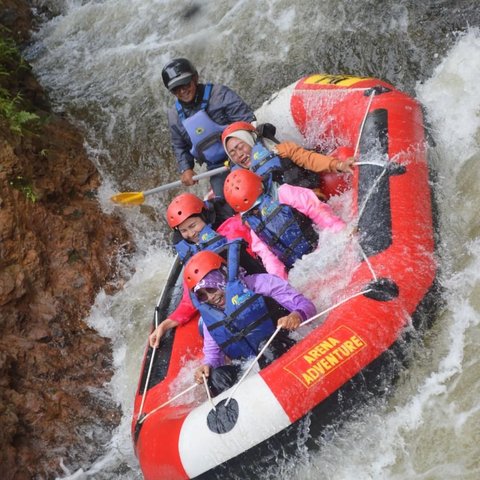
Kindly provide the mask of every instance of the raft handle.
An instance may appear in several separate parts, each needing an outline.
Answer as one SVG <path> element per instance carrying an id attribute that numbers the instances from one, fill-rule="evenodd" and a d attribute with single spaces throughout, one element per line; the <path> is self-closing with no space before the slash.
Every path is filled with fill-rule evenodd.
<path id="1" fill-rule="evenodd" d="M 364 95 L 365 96 L 369 96 L 373 94 L 371 93 L 375 93 L 377 95 L 383 94 L 384 93 L 388 93 L 392 91 L 393 90 L 385 86 L 379 85 L 378 86 L 372 87 L 368 89 L 365 90 Z"/>

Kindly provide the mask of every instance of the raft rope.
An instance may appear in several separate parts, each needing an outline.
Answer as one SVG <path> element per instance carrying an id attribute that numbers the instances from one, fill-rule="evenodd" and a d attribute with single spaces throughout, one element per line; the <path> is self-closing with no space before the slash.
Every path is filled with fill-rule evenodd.
<path id="1" fill-rule="evenodd" d="M 146 380 L 143 393 L 142 395 L 142 399 L 138 415 L 138 418 L 142 418 L 141 417 L 143 410 L 149 383 L 154 361 L 157 348 L 153 348 L 153 350 L 150 362 Z M 155 328 L 159 327 L 158 326 L 158 307 L 163 301 L 165 294 L 167 282 L 165 282 L 161 293 L 155 309 L 154 320 L 155 318 Z M 176 265 L 176 258 L 175 258 L 168 272 L 167 279 L 171 276 Z"/>
<path id="2" fill-rule="evenodd" d="M 216 407 L 212 399 L 208 385 L 207 380 L 207 379 L 204 373 L 202 373 L 203 381 L 205 388 L 209 401 L 212 406 L 214 411 L 216 411 Z"/>
<path id="3" fill-rule="evenodd" d="M 231 399 L 243 381 L 257 363 L 258 359 L 263 355 L 265 351 L 281 329 L 281 327 L 277 327 L 275 331 L 268 340 L 263 347 L 256 357 L 251 363 L 247 370 L 244 373 L 233 389 L 225 404 L 225 408 L 228 405 Z"/>
<path id="4" fill-rule="evenodd" d="M 373 192 L 376 186 L 387 170 L 388 162 L 378 162 L 364 161 L 362 162 L 356 162 L 353 164 L 358 166 L 365 165 L 372 165 L 379 166 L 384 168 L 383 172 L 378 176 L 367 195 L 367 197 L 360 210 L 359 217 L 360 218 L 366 205 L 368 200 Z M 372 102 L 376 92 L 375 90 L 372 90 L 369 100 L 360 129 L 353 157 L 356 157 L 364 127 Z M 360 250 L 361 254 L 369 269 L 375 281 L 377 281 L 377 277 L 375 272 L 373 268 L 358 240 L 357 239 L 357 243 Z"/>
<path id="5" fill-rule="evenodd" d="M 353 156 L 355 158 L 358 152 L 360 140 L 363 132 L 364 127 L 373 99 L 375 95 L 375 90 L 372 90 L 372 92 L 369 97 L 369 101 L 364 115 L 360 129 L 355 148 Z"/>
<path id="6" fill-rule="evenodd" d="M 187 388 L 170 399 L 143 416 L 142 418 L 139 418 L 138 423 L 141 424 L 151 415 L 164 407 L 168 405 L 180 397 L 197 387 L 199 384 L 195 383 L 194 384 Z"/>
<path id="7" fill-rule="evenodd" d="M 358 218 L 362 218 L 361 217 L 366 206 L 371 196 L 374 192 L 376 187 L 382 178 L 386 173 L 387 171 L 388 164 L 386 161 L 383 166 L 384 170 L 382 172 L 376 179 L 366 196 L 366 197 L 359 211 Z M 370 162 L 368 163 L 372 163 L 374 162 Z M 368 162 L 363 162 L 366 163 Z"/>
<path id="8" fill-rule="evenodd" d="M 360 252 L 369 269 L 371 273 L 373 278 L 374 278 L 375 282 L 379 279 L 378 278 L 368 258 L 360 244 L 359 240 L 357 239 L 355 239 L 357 243 L 360 250 Z"/>

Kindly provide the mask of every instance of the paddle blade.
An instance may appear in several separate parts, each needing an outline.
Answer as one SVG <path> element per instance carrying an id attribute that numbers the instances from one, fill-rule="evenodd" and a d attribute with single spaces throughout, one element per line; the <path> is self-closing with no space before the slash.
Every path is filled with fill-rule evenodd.
<path id="1" fill-rule="evenodd" d="M 124 192 L 115 195 L 111 197 L 111 200 L 116 203 L 125 204 L 140 205 L 144 203 L 145 198 L 143 192 Z"/>

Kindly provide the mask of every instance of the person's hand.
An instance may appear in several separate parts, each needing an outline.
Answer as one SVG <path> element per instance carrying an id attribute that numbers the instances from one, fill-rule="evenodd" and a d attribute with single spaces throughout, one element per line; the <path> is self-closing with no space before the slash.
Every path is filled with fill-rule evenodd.
<path id="1" fill-rule="evenodd" d="M 180 179 L 183 185 L 186 186 L 192 186 L 198 182 L 192 178 L 194 177 L 195 173 L 193 169 L 186 169 L 181 175 Z"/>
<path id="2" fill-rule="evenodd" d="M 163 335 L 170 329 L 178 326 L 178 322 L 170 319 L 166 319 L 159 324 L 156 328 L 149 336 L 149 343 L 151 348 L 157 348 Z"/>
<path id="3" fill-rule="evenodd" d="M 353 174 L 353 166 L 355 161 L 354 157 L 350 157 L 344 160 L 337 160 L 337 162 L 335 166 L 335 169 L 340 173 L 349 173 Z"/>
<path id="4" fill-rule="evenodd" d="M 194 379 L 197 384 L 201 384 L 204 382 L 203 378 L 203 374 L 208 379 L 210 371 L 210 365 L 206 364 L 197 368 L 194 374 Z"/>
<path id="5" fill-rule="evenodd" d="M 359 229 L 358 225 L 353 225 L 349 227 L 349 229 L 348 236 L 352 238 L 359 234 Z"/>
<path id="6" fill-rule="evenodd" d="M 300 325 L 302 321 L 302 317 L 299 313 L 294 311 L 289 314 L 289 315 L 282 317 L 278 320 L 277 325 L 278 326 L 287 330 L 296 330 Z"/>

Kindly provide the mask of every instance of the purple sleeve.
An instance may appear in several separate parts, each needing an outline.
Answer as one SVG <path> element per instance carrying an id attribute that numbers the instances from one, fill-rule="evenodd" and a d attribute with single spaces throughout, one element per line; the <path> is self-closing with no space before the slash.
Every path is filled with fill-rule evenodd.
<path id="1" fill-rule="evenodd" d="M 218 345 L 213 338 L 206 327 L 205 323 L 203 323 L 203 328 L 204 342 L 203 346 L 204 360 L 204 364 L 207 364 L 214 368 L 221 366 L 225 364 L 225 356 Z"/>
<path id="2" fill-rule="evenodd" d="M 266 274 L 254 274 L 245 276 L 245 282 L 248 287 L 256 293 L 271 297 L 290 312 L 297 311 L 302 317 L 304 321 L 316 314 L 316 308 L 314 304 L 291 286 L 288 282 L 274 275 Z"/>

